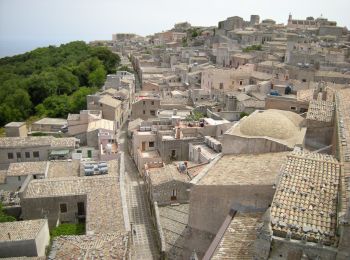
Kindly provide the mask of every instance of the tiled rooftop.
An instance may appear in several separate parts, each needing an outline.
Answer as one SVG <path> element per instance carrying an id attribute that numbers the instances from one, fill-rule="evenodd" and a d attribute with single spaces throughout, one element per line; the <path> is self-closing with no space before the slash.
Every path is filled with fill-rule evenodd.
<path id="1" fill-rule="evenodd" d="M 317 242 L 321 240 L 328 245 L 334 244 L 336 240 L 335 236 L 336 228 L 337 204 L 340 166 L 335 158 L 329 155 L 314 153 L 294 152 L 289 155 L 281 173 L 281 178 L 272 203 L 271 212 L 271 221 L 274 235 L 282 237 L 290 236 L 293 239 L 299 240 L 306 239 L 313 242 Z"/>
<path id="2" fill-rule="evenodd" d="M 39 219 L 35 220 L 30 220 L 22 221 L 8 222 L 0 223 L 0 242 L 6 241 L 27 240 L 35 239 L 38 233 L 47 221 L 46 219 Z"/>
<path id="3" fill-rule="evenodd" d="M 79 176 L 79 166 L 80 162 L 77 160 L 66 160 L 64 161 L 50 161 L 49 164 L 47 177 L 50 178 L 66 177 L 73 176 Z"/>
<path id="4" fill-rule="evenodd" d="M 253 154 L 231 155 L 225 155 L 219 159 L 217 163 L 212 166 L 204 177 L 199 181 L 198 185 L 266 185 L 275 183 L 279 171 L 289 152 L 282 152 L 278 153 Z"/>
<path id="5" fill-rule="evenodd" d="M 308 120 L 312 120 L 321 122 L 330 123 L 333 121 L 334 109 L 335 109 L 334 104 L 334 102 L 331 102 L 319 100 L 314 100 L 310 101 L 306 119 Z"/>
<path id="6" fill-rule="evenodd" d="M 117 163 L 116 161 L 110 161 L 108 166 L 110 174 L 101 176 L 77 177 L 67 177 L 38 180 L 34 180 L 29 183 L 27 190 L 23 198 L 36 198 L 54 196 L 87 195 L 87 207 L 86 230 L 88 232 L 93 230 L 95 234 L 100 233 L 105 233 L 116 232 L 124 229 L 123 217 L 118 180 L 118 177 L 114 174 Z"/>
<path id="7" fill-rule="evenodd" d="M 339 159 L 343 165 L 342 170 L 342 176 L 340 185 L 341 193 L 340 199 L 341 201 L 339 211 L 339 215 L 344 216 L 346 221 L 349 221 L 349 212 L 350 190 L 350 127 L 350 88 L 339 90 L 336 94 L 336 103 L 337 125 L 337 131 L 339 154 Z"/>
<path id="8" fill-rule="evenodd" d="M 349 110 L 350 112 L 350 89 L 348 88 L 349 89 L 344 89 L 337 92 L 336 100 L 337 104 L 338 118 L 338 132 L 340 140 L 340 144 L 342 147 L 344 159 L 343 157 L 342 159 L 347 162 L 350 162 L 350 115 Z"/>
<path id="9" fill-rule="evenodd" d="M 112 107 L 115 108 L 119 107 L 122 103 L 121 101 L 114 98 L 108 95 L 103 95 L 99 101 L 101 103 Z"/>
<path id="10" fill-rule="evenodd" d="M 171 164 L 169 165 L 165 165 L 164 167 L 156 168 L 149 168 L 148 173 L 152 182 L 152 185 L 157 185 L 165 183 L 174 180 L 176 180 L 184 182 L 188 182 L 190 181 L 190 177 L 185 173 L 180 173 L 178 170 L 176 165 Z"/>
<path id="11" fill-rule="evenodd" d="M 184 259 L 182 254 L 184 249 L 185 235 L 185 230 L 188 223 L 189 204 L 182 204 L 180 205 L 159 207 L 160 220 L 165 240 L 166 244 L 167 258 L 170 259 Z"/>
<path id="12" fill-rule="evenodd" d="M 77 139 L 72 137 L 68 138 L 55 138 L 51 136 L 31 136 L 27 137 L 6 137 L 0 138 L 0 149 L 3 148 L 10 148 L 15 147 L 17 148 L 26 147 L 51 146 L 52 148 L 69 147 L 74 147 Z"/>
<path id="13" fill-rule="evenodd" d="M 25 175 L 42 174 L 44 176 L 48 161 L 40 161 L 38 162 L 27 162 L 11 163 L 7 172 L 7 176 L 21 176 Z"/>
<path id="14" fill-rule="evenodd" d="M 238 213 L 231 222 L 224 234 L 220 243 L 214 253 L 212 260 L 232 259 L 243 260 L 253 259 L 253 243 L 257 236 L 257 231 L 258 227 L 261 222 L 262 213 Z"/>
<path id="15" fill-rule="evenodd" d="M 116 233 L 103 234 L 95 235 L 71 236 L 62 236 L 57 238 L 54 242 L 52 247 L 52 251 L 55 254 L 50 255 L 48 259 L 58 259 L 62 260 L 81 259 L 123 259 L 124 253 L 126 249 L 126 241 L 127 237 L 125 232 L 118 232 Z"/>

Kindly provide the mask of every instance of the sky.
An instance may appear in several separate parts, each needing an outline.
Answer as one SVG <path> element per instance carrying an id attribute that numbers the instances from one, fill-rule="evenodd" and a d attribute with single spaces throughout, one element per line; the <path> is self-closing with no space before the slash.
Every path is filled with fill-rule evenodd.
<path id="1" fill-rule="evenodd" d="M 186 21 L 198 26 L 210 26 L 217 25 L 219 21 L 235 15 L 243 17 L 245 20 L 249 20 L 251 14 L 259 14 L 261 19 L 272 18 L 278 23 L 286 23 L 290 12 L 297 19 L 303 19 L 310 15 L 316 18 L 322 15 L 330 20 L 336 20 L 339 26 L 346 26 L 350 29 L 350 0 L 229 0 L 217 0 L 213 1 L 201 0 L 81 0 L 0 0 L 0 57 L 9 56 L 31 50 L 37 47 L 60 44 L 75 40 L 91 41 L 96 40 L 110 40 L 113 33 L 131 32 L 144 36 L 173 28 L 174 23 Z"/>

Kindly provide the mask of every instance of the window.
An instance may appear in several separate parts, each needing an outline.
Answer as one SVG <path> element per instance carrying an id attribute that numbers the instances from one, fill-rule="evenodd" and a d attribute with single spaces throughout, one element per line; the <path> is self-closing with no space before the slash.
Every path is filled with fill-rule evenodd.
<path id="1" fill-rule="evenodd" d="M 25 152 L 25 158 L 30 158 L 30 152 Z"/>
<path id="2" fill-rule="evenodd" d="M 149 142 L 149 147 L 154 147 L 154 142 Z"/>
<path id="3" fill-rule="evenodd" d="M 20 159 L 21 158 L 21 154 L 22 153 L 18 152 L 16 154 L 17 159 Z"/>
<path id="4" fill-rule="evenodd" d="M 143 101 L 143 105 L 146 105 L 146 103 L 147 102 Z"/>
<path id="5" fill-rule="evenodd" d="M 34 151 L 33 154 L 34 159 L 35 158 L 39 158 L 39 151 Z"/>
<path id="6" fill-rule="evenodd" d="M 82 150 L 77 150 L 77 153 L 82 153 Z"/>
<path id="7" fill-rule="evenodd" d="M 143 112 L 144 116 L 146 113 L 146 111 L 144 109 Z"/>
<path id="8" fill-rule="evenodd" d="M 296 107 L 290 107 L 292 108 L 290 109 L 295 111 L 296 109 Z"/>
<path id="9" fill-rule="evenodd" d="M 13 159 L 13 153 L 8 153 L 8 159 Z"/>
<path id="10" fill-rule="evenodd" d="M 220 83 L 219 86 L 220 89 L 223 89 L 223 83 Z"/>
<path id="11" fill-rule="evenodd" d="M 150 114 L 153 116 L 155 116 L 155 110 L 150 110 Z"/>
<path id="12" fill-rule="evenodd" d="M 21 176 L 18 176 L 18 181 L 21 181 Z"/>
<path id="13" fill-rule="evenodd" d="M 154 105 L 154 101 L 153 102 L 152 100 L 151 105 Z"/>
<path id="14" fill-rule="evenodd" d="M 176 156 L 176 150 L 172 150 L 171 152 L 171 156 L 174 157 Z"/>
<path id="15" fill-rule="evenodd" d="M 171 197 L 171 201 L 177 200 L 177 191 L 178 190 L 174 189 L 172 191 Z"/>
<path id="16" fill-rule="evenodd" d="M 243 85 L 243 81 L 241 79 L 239 82 L 240 85 Z"/>
<path id="17" fill-rule="evenodd" d="M 306 79 L 302 79 L 302 82 L 306 82 Z"/>
<path id="18" fill-rule="evenodd" d="M 67 211 L 67 204 L 65 203 L 61 203 L 60 206 L 60 212 L 62 213 L 66 213 Z"/>

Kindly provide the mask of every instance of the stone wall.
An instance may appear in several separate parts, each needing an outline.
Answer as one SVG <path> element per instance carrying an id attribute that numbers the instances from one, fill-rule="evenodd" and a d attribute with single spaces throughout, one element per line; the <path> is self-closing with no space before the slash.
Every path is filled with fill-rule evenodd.
<path id="1" fill-rule="evenodd" d="M 1 148 L 0 151 L 0 170 L 3 169 L 7 169 L 10 163 L 19 162 L 44 161 L 48 159 L 48 156 L 50 147 L 48 146 L 37 146 L 35 147 L 29 147 L 23 148 L 19 147 L 15 148 Z M 33 154 L 34 150 L 39 152 L 39 156 L 38 158 L 34 158 Z M 8 153 L 12 153 L 13 155 L 13 159 L 8 159 Z M 21 158 L 17 158 L 17 152 L 21 152 Z M 26 152 L 29 152 L 30 156 L 29 158 L 26 158 Z"/>
<path id="2" fill-rule="evenodd" d="M 76 215 L 78 212 L 77 202 L 84 202 L 86 208 L 87 203 L 86 200 L 86 195 L 72 195 L 70 196 L 52 197 L 30 198 L 23 198 L 21 202 L 22 208 L 22 217 L 27 220 L 34 219 L 43 218 L 47 217 L 49 226 L 51 228 L 55 227 L 58 221 L 63 222 L 67 222 L 76 223 L 77 220 Z M 60 206 L 61 202 L 67 204 L 67 213 L 60 213 Z"/>
<path id="3" fill-rule="evenodd" d="M 309 106 L 309 102 L 301 101 L 291 98 L 268 96 L 265 101 L 265 109 L 276 109 L 288 111 L 295 112 L 299 113 L 307 111 Z"/>
<path id="4" fill-rule="evenodd" d="M 314 243 L 298 241 L 296 240 L 288 240 L 283 238 L 273 237 L 272 245 L 271 250 L 269 257 L 270 260 L 279 259 L 301 259 L 304 254 L 307 257 L 304 259 L 318 259 L 327 260 L 336 259 L 336 252 L 337 252 L 336 248 L 328 247 L 324 246 L 320 246 Z"/>
<path id="5" fill-rule="evenodd" d="M 320 149 L 321 148 L 332 144 L 333 134 L 333 127 L 316 127 L 318 128 L 312 127 L 314 128 L 307 128 L 307 130 L 305 140 L 305 145 L 316 149 Z"/>
<path id="6" fill-rule="evenodd" d="M 292 150 L 292 149 L 285 145 L 268 139 L 262 138 L 245 138 L 231 135 L 227 134 L 229 135 L 224 135 L 223 141 L 223 145 L 222 150 L 223 154 L 247 154 L 254 153 L 254 154 L 274 152 L 280 152 Z"/>
<path id="7" fill-rule="evenodd" d="M 0 244 L 0 256 L 3 257 L 12 257 L 29 256 L 27 257 L 33 256 L 37 256 L 37 251 L 35 241 L 33 238 L 32 240 L 28 240 L 8 241 L 1 241 Z"/>
<path id="8" fill-rule="evenodd" d="M 153 201 L 156 201 L 160 206 L 164 205 L 168 205 L 172 203 L 188 203 L 189 201 L 189 189 L 191 188 L 192 184 L 174 180 L 161 184 L 152 187 L 153 195 Z M 174 201 L 170 200 L 173 193 L 173 190 L 176 190 L 176 200 Z"/>
<path id="9" fill-rule="evenodd" d="M 197 185 L 192 187 L 190 194 L 190 204 L 189 225 L 193 228 L 211 233 L 215 235 L 227 215 L 230 208 L 234 208 L 236 210 L 244 212 L 263 211 L 268 208 L 272 201 L 275 190 L 273 189 L 272 185 Z"/>

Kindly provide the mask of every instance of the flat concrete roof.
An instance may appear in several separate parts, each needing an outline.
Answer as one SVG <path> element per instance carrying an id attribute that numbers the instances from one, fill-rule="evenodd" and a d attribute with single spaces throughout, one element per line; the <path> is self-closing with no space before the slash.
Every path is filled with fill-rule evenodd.
<path id="1" fill-rule="evenodd" d="M 66 119 L 58 118 L 43 118 L 33 123 L 33 124 L 37 124 L 44 125 L 42 124 L 49 125 L 62 125 L 67 124 L 67 120 Z"/>
<path id="2" fill-rule="evenodd" d="M 5 127 L 20 127 L 24 125 L 25 124 L 27 123 L 24 122 L 11 122 L 7 124 L 6 123 Z"/>

